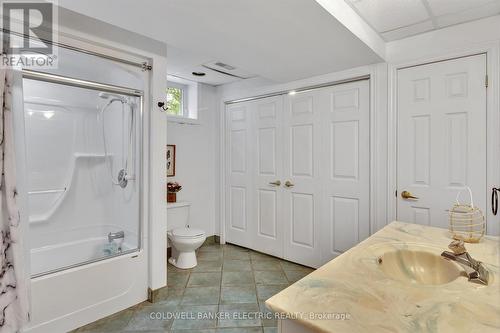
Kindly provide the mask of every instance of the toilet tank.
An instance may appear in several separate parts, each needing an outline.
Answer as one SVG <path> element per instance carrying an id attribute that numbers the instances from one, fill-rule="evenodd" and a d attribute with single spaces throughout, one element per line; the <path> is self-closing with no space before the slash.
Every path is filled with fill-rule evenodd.
<path id="1" fill-rule="evenodd" d="M 177 228 L 186 227 L 189 220 L 189 216 L 190 202 L 182 201 L 181 202 L 171 203 L 167 203 L 167 231 Z"/>

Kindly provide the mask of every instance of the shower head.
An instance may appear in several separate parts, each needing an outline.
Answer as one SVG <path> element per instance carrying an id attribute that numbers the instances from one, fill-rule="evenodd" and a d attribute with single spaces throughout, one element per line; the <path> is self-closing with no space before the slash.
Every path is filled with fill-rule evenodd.
<path id="1" fill-rule="evenodd" d="M 100 92 L 99 95 L 99 97 L 104 99 L 108 99 L 110 103 L 114 101 L 119 101 L 124 104 L 128 103 L 128 99 L 126 97 L 110 93 L 104 92 Z"/>

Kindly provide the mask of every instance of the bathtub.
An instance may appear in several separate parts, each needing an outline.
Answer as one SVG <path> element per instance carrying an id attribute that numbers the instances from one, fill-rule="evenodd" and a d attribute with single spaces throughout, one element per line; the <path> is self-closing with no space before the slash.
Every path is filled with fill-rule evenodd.
<path id="1" fill-rule="evenodd" d="M 38 333 L 52 333 L 67 332 L 94 321 L 98 318 L 105 317 L 139 303 L 147 299 L 148 273 L 146 250 L 132 250 L 132 252 L 119 255 L 102 260 L 57 272 L 33 278 L 31 280 L 32 309 L 30 322 L 23 332 Z M 71 247 L 72 257 L 76 252 L 83 258 L 93 253 L 104 243 L 104 238 L 93 239 L 36 250 L 36 255 L 43 256 L 45 264 L 47 258 L 58 260 L 58 263 L 65 263 L 64 251 Z"/>

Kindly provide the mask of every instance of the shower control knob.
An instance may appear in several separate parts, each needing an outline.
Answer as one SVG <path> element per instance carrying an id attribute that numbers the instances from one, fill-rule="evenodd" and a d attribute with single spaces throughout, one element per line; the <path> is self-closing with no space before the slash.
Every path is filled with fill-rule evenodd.
<path id="1" fill-rule="evenodd" d="M 120 187 L 123 188 L 127 187 L 128 183 L 128 175 L 125 169 L 123 169 L 119 171 L 118 178 L 118 182 Z"/>

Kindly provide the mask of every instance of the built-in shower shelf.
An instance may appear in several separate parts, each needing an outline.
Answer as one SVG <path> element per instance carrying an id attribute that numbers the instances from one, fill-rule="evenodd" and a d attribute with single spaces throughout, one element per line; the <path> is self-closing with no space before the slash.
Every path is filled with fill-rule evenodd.
<path id="1" fill-rule="evenodd" d="M 48 194 L 61 193 L 66 191 L 68 189 L 64 188 L 60 188 L 62 189 L 56 189 L 38 190 L 33 190 L 28 192 L 28 194 L 32 195 L 41 194 Z"/>
<path id="2" fill-rule="evenodd" d="M 77 163 L 85 163 L 84 160 L 95 159 L 101 159 L 112 158 L 114 154 L 109 154 L 105 155 L 101 153 L 86 153 L 78 152 L 73 154 L 73 160 L 69 169 L 70 170 L 67 182 L 68 186 L 63 188 L 30 191 L 29 194 L 32 195 L 37 195 L 44 194 L 47 196 L 51 195 L 56 197 L 51 206 L 46 213 L 38 214 L 29 216 L 29 223 L 40 223 L 47 222 L 52 216 L 59 208 L 70 190 L 73 179 L 75 175 L 75 170 Z"/>

